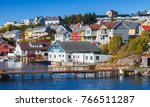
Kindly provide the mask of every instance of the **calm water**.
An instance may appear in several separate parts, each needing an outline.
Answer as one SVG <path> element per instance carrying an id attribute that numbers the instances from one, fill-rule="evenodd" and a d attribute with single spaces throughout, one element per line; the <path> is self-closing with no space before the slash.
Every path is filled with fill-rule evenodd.
<path id="1" fill-rule="evenodd" d="M 67 75 L 60 75 L 57 77 L 62 77 L 61 79 L 45 80 L 27 80 L 23 81 L 19 80 L 11 81 L 0 81 L 0 90 L 149 90 L 150 88 L 150 78 L 142 77 L 124 77 L 122 76 L 113 78 L 109 78 L 91 79 L 85 79 L 81 78 L 75 79 L 71 78 L 72 76 L 73 75 L 69 75 L 65 74 Z M 0 67 L 10 68 L 14 68 L 14 67 L 18 68 L 29 67 L 43 67 L 43 66 L 47 67 L 47 65 L 37 64 L 30 64 L 30 65 L 18 63 L 0 63 Z M 67 78 L 62 78 L 64 77 L 69 77 Z"/>

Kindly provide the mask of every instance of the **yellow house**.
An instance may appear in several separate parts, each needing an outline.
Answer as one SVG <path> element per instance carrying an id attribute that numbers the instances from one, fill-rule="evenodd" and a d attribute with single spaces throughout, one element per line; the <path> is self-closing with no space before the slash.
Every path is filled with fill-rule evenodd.
<path id="1" fill-rule="evenodd" d="M 84 31 L 81 31 L 80 34 L 80 40 L 82 41 L 86 40 L 84 38 Z"/>
<path id="2" fill-rule="evenodd" d="M 32 28 L 28 28 L 25 32 L 25 38 L 26 40 L 30 38 L 31 36 L 32 38 L 33 30 Z"/>

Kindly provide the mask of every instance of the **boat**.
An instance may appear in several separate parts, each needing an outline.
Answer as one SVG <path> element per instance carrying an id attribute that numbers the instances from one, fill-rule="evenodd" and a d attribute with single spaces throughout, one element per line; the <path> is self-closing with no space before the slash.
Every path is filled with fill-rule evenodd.
<path id="1" fill-rule="evenodd" d="M 5 60 L 1 58 L 0 57 L 0 62 L 4 62 Z"/>

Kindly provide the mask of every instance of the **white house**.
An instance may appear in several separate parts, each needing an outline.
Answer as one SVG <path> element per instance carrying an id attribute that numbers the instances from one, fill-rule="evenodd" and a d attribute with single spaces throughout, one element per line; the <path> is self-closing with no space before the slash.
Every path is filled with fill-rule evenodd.
<path id="1" fill-rule="evenodd" d="M 33 23 L 35 21 L 32 19 L 25 19 L 21 20 L 21 23 L 27 25 L 29 25 Z"/>
<path id="2" fill-rule="evenodd" d="M 55 36 L 55 41 L 70 41 L 71 39 L 71 34 L 72 30 L 67 26 L 61 25 L 57 28 Z"/>
<path id="3" fill-rule="evenodd" d="M 108 61 L 110 56 L 108 55 L 104 55 L 100 54 L 100 49 L 99 49 L 95 46 L 89 42 L 55 42 L 48 50 L 48 60 L 52 62 L 63 62 L 67 63 L 69 62 L 80 63 L 84 64 L 85 63 L 96 63 L 104 61 Z"/>
<path id="4" fill-rule="evenodd" d="M 96 41 L 102 44 L 106 44 L 109 43 L 110 39 L 114 36 L 116 35 L 121 36 L 123 41 L 121 42 L 126 43 L 128 41 L 129 37 L 129 29 L 127 25 L 122 22 L 102 22 L 100 25 L 100 27 L 98 31 L 97 30 L 97 34 Z"/>
<path id="5" fill-rule="evenodd" d="M 13 26 L 17 23 L 14 21 L 7 21 L 9 22 L 5 22 L 4 25 L 5 26 L 9 25 L 13 25 Z"/>
<path id="6" fill-rule="evenodd" d="M 20 36 L 20 30 L 13 30 L 11 31 L 7 31 L 3 34 L 3 38 L 4 37 L 8 39 L 12 38 L 16 40 L 19 40 Z"/>
<path id="7" fill-rule="evenodd" d="M 62 22 L 59 17 L 47 17 L 45 21 L 45 25 L 55 25 L 63 23 Z"/>
<path id="8" fill-rule="evenodd" d="M 96 42 L 97 33 L 101 25 L 97 24 L 92 24 L 88 26 L 87 26 L 84 33 L 84 40 L 87 41 L 92 42 Z"/>
<path id="9" fill-rule="evenodd" d="M 37 55 L 41 54 L 44 55 L 44 52 L 45 54 L 50 46 L 50 42 L 21 42 L 17 44 L 15 50 L 15 54 L 18 56 L 26 56 L 30 54 L 34 54 Z"/>
<path id="10" fill-rule="evenodd" d="M 39 26 L 35 28 L 34 27 L 32 37 L 36 38 L 37 36 L 37 38 L 40 37 L 48 35 L 48 33 L 51 28 L 48 26 Z"/>

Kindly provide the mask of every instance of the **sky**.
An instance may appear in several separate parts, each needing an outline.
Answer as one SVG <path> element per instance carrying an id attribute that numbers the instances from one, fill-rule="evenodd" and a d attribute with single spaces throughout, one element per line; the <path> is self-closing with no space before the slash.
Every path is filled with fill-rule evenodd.
<path id="1" fill-rule="evenodd" d="M 149 10 L 150 10 L 150 1 L 148 0 L 0 0 L 0 25 L 7 21 L 18 21 L 22 19 L 30 18 L 34 18 L 36 16 L 62 16 L 73 14 L 94 12 L 98 14 L 105 14 L 108 10 L 112 9 L 116 10 L 120 13 L 134 13 L 138 11 Z"/>

